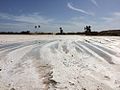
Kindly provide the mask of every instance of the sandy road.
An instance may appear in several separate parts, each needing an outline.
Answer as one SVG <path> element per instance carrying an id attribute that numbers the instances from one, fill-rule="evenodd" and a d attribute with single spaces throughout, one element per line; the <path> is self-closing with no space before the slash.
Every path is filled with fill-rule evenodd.
<path id="1" fill-rule="evenodd" d="M 89 37 L 79 37 L 77 40 L 76 37 L 70 38 L 67 36 L 62 37 L 64 38 L 59 37 L 49 40 L 34 40 L 21 42 L 17 42 L 9 44 L 1 44 L 0 47 L 0 90 L 55 90 L 108 90 L 120 90 L 120 65 L 119 67 L 120 61 L 120 49 L 119 44 L 120 38 L 115 38 Z"/>

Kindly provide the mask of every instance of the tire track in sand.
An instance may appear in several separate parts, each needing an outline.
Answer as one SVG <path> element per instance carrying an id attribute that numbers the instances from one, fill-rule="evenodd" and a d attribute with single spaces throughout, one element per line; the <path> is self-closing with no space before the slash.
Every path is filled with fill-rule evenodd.
<path id="1" fill-rule="evenodd" d="M 112 60 L 112 58 L 107 54 L 101 50 L 100 50 L 95 47 L 91 45 L 86 42 L 80 41 L 78 41 L 78 43 L 83 45 L 90 49 L 100 56 L 101 57 L 105 59 L 103 60 L 105 60 L 110 64 L 115 64 Z"/>
<path id="2" fill-rule="evenodd" d="M 41 87 L 37 86 L 34 88 L 35 85 L 39 85 L 40 84 L 40 78 L 42 81 L 42 77 L 46 76 L 46 81 L 49 76 L 48 74 L 49 74 L 50 69 L 51 69 L 49 65 L 42 64 L 40 61 L 40 48 L 51 41 L 48 42 L 46 41 L 42 42 L 34 43 L 30 43 L 21 47 L 13 49 L 13 48 L 10 49 L 0 54 L 2 57 L 0 58 L 6 60 L 6 62 L 5 63 L 9 65 L 7 66 L 2 66 L 0 65 L 2 69 L 3 74 L 7 75 L 7 77 L 2 75 L 1 76 L 1 81 L 5 81 L 3 80 L 9 77 L 10 79 L 6 81 L 6 84 L 9 83 L 8 85 L 9 87 L 13 87 L 17 89 L 18 90 L 26 90 L 25 88 L 29 89 L 30 90 L 41 88 L 44 89 Z M 32 78 L 33 77 L 33 80 L 32 80 L 28 78 Z M 34 77 L 39 77 L 38 79 Z M 22 79 L 23 81 L 25 81 L 21 83 Z M 28 77 L 25 76 L 28 74 Z M 41 83 L 42 84 L 43 84 L 43 80 Z M 31 75 L 32 73 L 33 75 L 32 77 Z M 26 80 L 23 80 L 24 79 L 26 78 Z M 2 64 L 4 64 L 3 61 Z M 13 79 L 16 78 L 16 80 Z M 31 85 L 32 83 L 34 84 L 32 85 Z M 46 82 L 45 84 L 47 85 Z M 32 82 L 36 82 L 34 83 Z M 25 53 L 22 53 L 23 52 Z M 30 83 L 31 81 L 31 84 Z M 36 84 L 37 83 L 39 84 Z M 26 85 L 23 85 L 24 84 Z"/>

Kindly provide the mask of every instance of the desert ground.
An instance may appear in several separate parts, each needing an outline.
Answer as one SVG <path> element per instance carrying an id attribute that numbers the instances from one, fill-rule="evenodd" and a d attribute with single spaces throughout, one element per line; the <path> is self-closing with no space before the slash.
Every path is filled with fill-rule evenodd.
<path id="1" fill-rule="evenodd" d="M 70 36 L 70 35 L 66 36 L 58 35 L 59 36 L 53 35 L 0 35 L 0 90 L 120 90 L 120 37 L 108 36 L 79 36 L 74 35 Z"/>

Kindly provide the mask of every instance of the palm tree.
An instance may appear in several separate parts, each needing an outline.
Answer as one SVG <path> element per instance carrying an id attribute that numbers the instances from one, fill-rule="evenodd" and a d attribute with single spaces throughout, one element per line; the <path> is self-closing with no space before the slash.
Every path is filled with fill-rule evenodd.
<path id="1" fill-rule="evenodd" d="M 91 26 L 88 26 L 84 27 L 84 29 L 86 34 L 90 34 L 91 32 Z"/>
<path id="2" fill-rule="evenodd" d="M 60 29 L 60 34 L 63 34 L 63 30 L 61 26 Z"/>
<path id="3" fill-rule="evenodd" d="M 38 28 L 40 28 L 40 25 L 38 25 Z"/>
<path id="4" fill-rule="evenodd" d="M 37 27 L 38 26 L 35 26 L 35 30 Z"/>

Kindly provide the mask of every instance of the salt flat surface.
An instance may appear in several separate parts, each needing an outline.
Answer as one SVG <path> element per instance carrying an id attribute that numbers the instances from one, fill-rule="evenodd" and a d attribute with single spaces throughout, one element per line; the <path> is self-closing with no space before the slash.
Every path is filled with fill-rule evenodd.
<path id="1" fill-rule="evenodd" d="M 98 36 L 75 36 L 77 35 L 69 36 L 63 36 L 57 35 L 59 36 L 51 35 L 0 35 L 0 90 L 120 90 L 120 37 Z"/>

